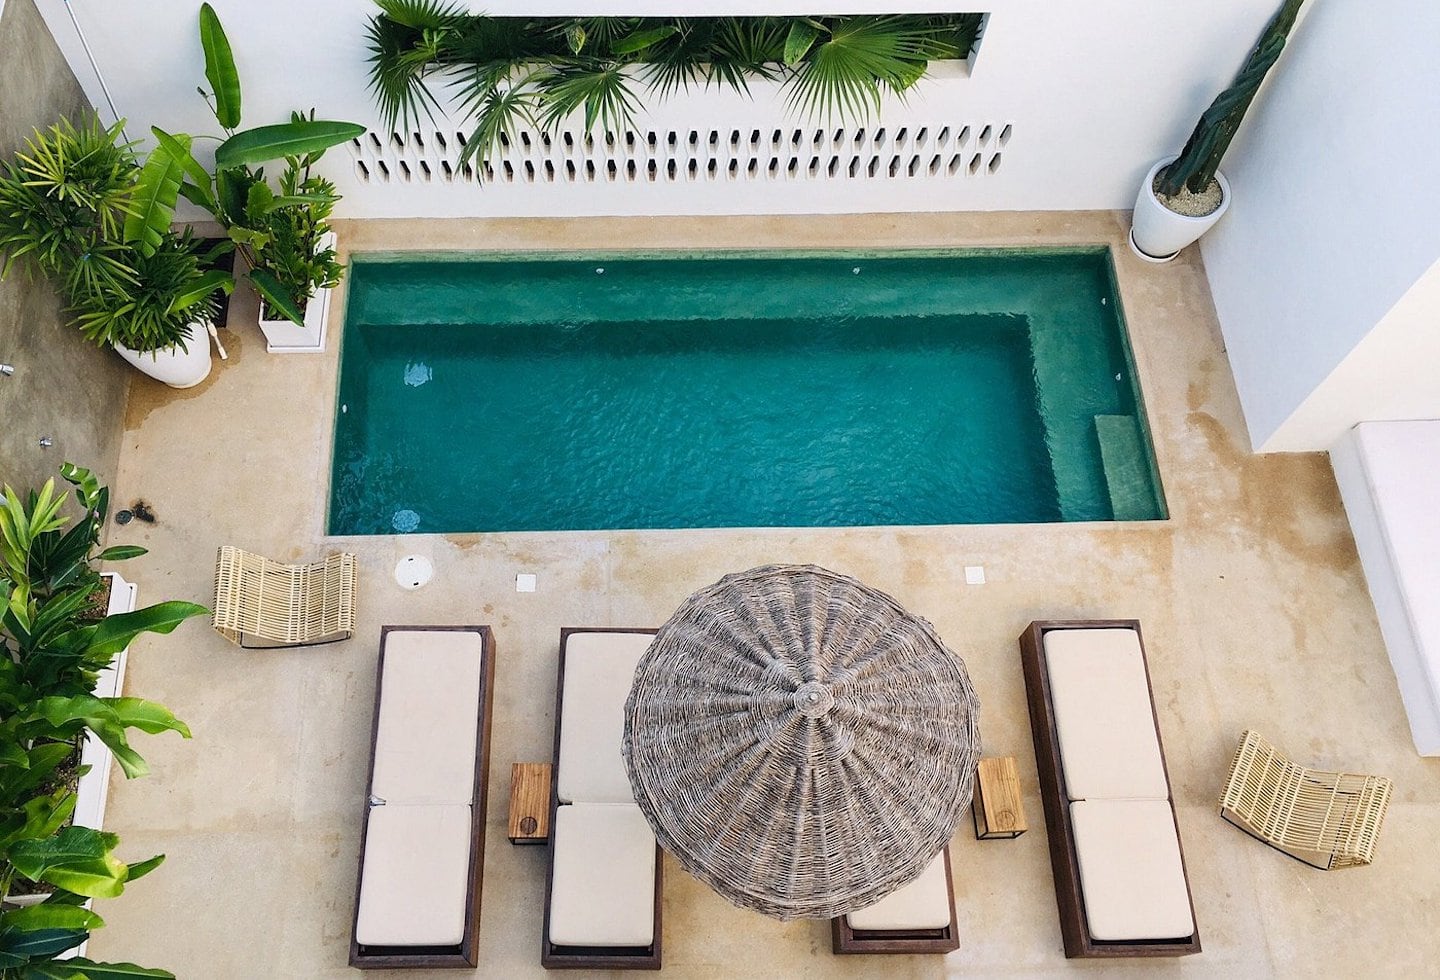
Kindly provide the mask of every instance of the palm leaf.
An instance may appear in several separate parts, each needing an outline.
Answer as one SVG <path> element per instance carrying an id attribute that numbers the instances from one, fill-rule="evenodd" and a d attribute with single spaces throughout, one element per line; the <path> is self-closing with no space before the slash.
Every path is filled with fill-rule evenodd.
<path id="1" fill-rule="evenodd" d="M 857 16 L 838 19 L 830 25 L 830 35 L 814 45 L 786 84 L 791 107 L 813 118 L 863 120 L 879 110 L 882 85 L 901 93 L 924 71 L 930 57 L 947 49 L 936 37 L 937 31 L 925 17 L 894 16 Z"/>
<path id="2" fill-rule="evenodd" d="M 604 129 L 617 131 L 629 127 L 639 106 L 620 64 L 613 61 L 583 60 L 578 59 L 557 65 L 549 71 L 532 76 L 540 107 L 538 125 L 547 130 L 553 130 L 575 111 L 583 108 L 585 130 L 592 130 L 598 121 Z"/>
<path id="3" fill-rule="evenodd" d="M 528 76 L 503 89 L 496 85 L 489 86 L 476 102 L 473 111 L 475 124 L 461 152 L 460 161 L 462 165 L 476 159 L 483 163 L 488 160 L 502 143 L 502 137 L 514 140 L 521 123 L 536 125 L 536 96 L 528 88 Z"/>

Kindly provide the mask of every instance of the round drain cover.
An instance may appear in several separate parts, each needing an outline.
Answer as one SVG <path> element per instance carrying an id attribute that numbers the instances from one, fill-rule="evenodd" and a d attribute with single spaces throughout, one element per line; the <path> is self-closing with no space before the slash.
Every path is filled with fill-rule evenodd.
<path id="1" fill-rule="evenodd" d="M 394 574 L 395 579 L 400 586 L 408 590 L 418 589 L 428 583 L 433 575 L 433 565 L 429 559 L 420 555 L 409 555 L 399 561 L 396 566 Z"/>

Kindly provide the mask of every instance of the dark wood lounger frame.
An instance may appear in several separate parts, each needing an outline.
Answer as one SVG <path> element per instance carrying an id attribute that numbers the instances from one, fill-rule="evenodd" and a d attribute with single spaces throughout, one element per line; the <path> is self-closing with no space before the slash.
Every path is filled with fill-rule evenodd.
<path id="1" fill-rule="evenodd" d="M 382 625 L 376 685 L 359 863 L 349 962 L 350 966 L 363 969 L 428 968 L 474 968 L 478 966 L 478 940 L 485 845 L 487 797 L 493 698 L 495 649 L 493 634 L 489 626 L 446 626 Z M 358 923 L 360 885 L 363 875 L 380 704 L 387 638 L 391 631 L 419 631 L 477 632 L 481 635 L 483 647 L 481 698 L 477 713 L 476 736 L 476 761 L 464 934 L 459 946 L 433 947 L 389 946 L 360 946 L 355 939 L 355 928 Z"/>
<path id="2" fill-rule="evenodd" d="M 1201 952 L 1198 925 L 1189 937 L 1161 938 L 1151 941 L 1100 941 L 1091 938 L 1083 899 L 1072 825 L 1042 639 L 1046 631 L 1065 629 L 1128 628 L 1135 631 L 1140 644 L 1158 743 L 1160 736 L 1139 621 L 1131 620 L 1033 621 L 1019 638 L 1042 800 L 1049 843 L 1065 953 L 1068 958 L 1142 957 L 1180 956 Z M 1174 808 L 1163 744 L 1159 746 L 1173 818 Z M 1181 846 L 1181 861 L 1194 922 L 1194 907 Z M 1175 832 L 1179 841 L 1178 821 Z"/>
<path id="3" fill-rule="evenodd" d="M 545 969 L 606 969 L 659 970 L 661 966 L 663 855 L 657 843 L 656 850 L 654 893 L 654 932 L 652 945 L 641 947 L 583 947 L 554 945 L 550 941 L 550 914 L 553 885 L 553 853 L 557 810 L 559 806 L 558 785 L 562 711 L 568 640 L 572 633 L 627 633 L 656 634 L 656 629 L 598 628 L 565 627 L 561 630 L 557 674 L 550 813 L 551 840 L 547 866 L 542 941 L 541 964 Z"/>
<path id="4" fill-rule="evenodd" d="M 948 953 L 959 948 L 955 902 L 950 858 L 947 845 L 944 862 L 949 910 L 949 924 L 945 928 L 926 930 L 854 930 L 844 916 L 832 919 L 832 949 L 835 954 L 909 954 Z"/>

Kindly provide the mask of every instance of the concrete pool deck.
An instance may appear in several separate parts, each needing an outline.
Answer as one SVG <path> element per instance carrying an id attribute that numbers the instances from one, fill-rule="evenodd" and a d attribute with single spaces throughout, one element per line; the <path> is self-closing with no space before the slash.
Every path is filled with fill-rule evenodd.
<path id="1" fill-rule="evenodd" d="M 133 646 L 125 691 L 163 702 L 191 725 L 195 739 L 135 736 L 153 771 L 142 781 L 113 780 L 107 826 L 121 835 L 123 857 L 169 856 L 163 868 L 98 909 L 110 925 L 94 935 L 89 953 L 208 978 L 355 977 L 346 965 L 380 625 L 390 623 L 488 623 L 496 630 L 497 664 L 480 976 L 538 976 L 545 851 L 510 846 L 504 834 L 510 762 L 549 759 L 557 643 L 561 626 L 658 626 L 689 592 L 735 570 L 770 562 L 817 562 L 885 590 L 926 619 L 966 662 L 980 698 L 985 754 L 1017 757 L 1031 831 L 1015 841 L 976 842 L 966 823 L 952 845 L 961 949 L 945 957 L 832 957 L 828 923 L 771 921 L 731 906 L 666 861 L 664 975 L 680 977 L 1055 976 L 1098 967 L 1063 960 L 1016 638 L 1031 619 L 1135 617 L 1142 621 L 1204 953 L 1128 969 L 1218 976 L 1419 975 L 1440 958 L 1440 868 L 1428 857 L 1440 831 L 1440 762 L 1416 756 L 1329 465 L 1324 456 L 1251 456 L 1199 256 L 1193 248 L 1167 267 L 1139 262 L 1124 245 L 1128 216 L 1110 213 L 336 222 L 342 249 L 870 248 L 1109 243 L 1171 519 L 1156 523 L 789 530 L 566 532 L 327 539 L 324 519 L 342 301 L 334 310 L 329 348 L 321 355 L 267 356 L 249 297 L 236 298 L 224 340 L 231 354 L 198 389 L 176 392 L 137 376 L 131 387 L 115 500 L 150 503 L 158 523 L 111 528 L 109 542 L 143 544 L 151 553 L 122 567 L 146 603 L 175 597 L 210 604 L 215 550 L 223 542 L 288 560 L 342 548 L 360 556 L 357 635 L 349 643 L 292 651 L 239 651 L 198 621 Z M 1308 765 L 1389 775 L 1397 786 L 1373 867 L 1326 873 L 1300 865 L 1223 823 L 1215 807 L 1232 751 L 1243 728 L 1254 727 Z M 418 592 L 403 592 L 390 577 L 395 560 L 414 552 L 433 559 L 436 580 Z M 536 573 L 537 591 L 516 593 L 515 574 Z M 967 565 L 985 566 L 986 585 L 966 586 Z"/>

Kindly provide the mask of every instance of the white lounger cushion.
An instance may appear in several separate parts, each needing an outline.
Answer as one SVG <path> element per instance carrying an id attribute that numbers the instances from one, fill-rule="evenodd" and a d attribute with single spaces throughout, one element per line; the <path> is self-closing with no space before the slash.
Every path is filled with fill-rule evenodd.
<path id="1" fill-rule="evenodd" d="M 635 804 L 578 804 L 558 806 L 552 836 L 552 882 L 549 933 L 550 943 L 562 946 L 649 947 L 654 938 L 656 840 L 644 816 Z"/>
<path id="2" fill-rule="evenodd" d="M 951 905 L 948 881 L 945 868 L 945 853 L 938 855 L 918 878 L 887 896 L 872 906 L 850 913 L 847 917 L 850 928 L 857 930 L 879 930 L 883 931 L 943 929 L 951 924 Z"/>
<path id="3" fill-rule="evenodd" d="M 567 640 L 557 781 L 557 794 L 559 802 L 614 803 L 634 804 L 634 798 L 621 753 L 624 724 L 624 706 L 629 695 L 638 662 L 654 638 L 650 633 L 570 633 Z"/>
<path id="4" fill-rule="evenodd" d="M 472 823 L 470 805 L 386 805 L 374 807 L 369 811 L 355 935 L 357 943 L 367 946 L 459 946 L 464 934 Z"/>
<path id="5" fill-rule="evenodd" d="M 1066 789 L 1069 799 L 1138 799 L 1167 800 L 1169 795 L 1142 652 L 1136 632 L 1128 628 L 1053 630 L 1044 633 L 1044 647 Z"/>
<path id="6" fill-rule="evenodd" d="M 477 733 L 481 707 L 482 635 L 472 631 L 425 630 L 401 631 L 387 632 L 371 791 L 373 795 L 391 804 L 438 803 L 468 804 L 474 800 Z"/>
<path id="7" fill-rule="evenodd" d="M 1139 800 L 1089 800 L 1070 803 L 1070 809 L 1084 905 L 1091 938 L 1103 941 L 1129 941 L 1183 938 L 1194 934 L 1194 925 L 1171 806 L 1167 801 Z"/>

